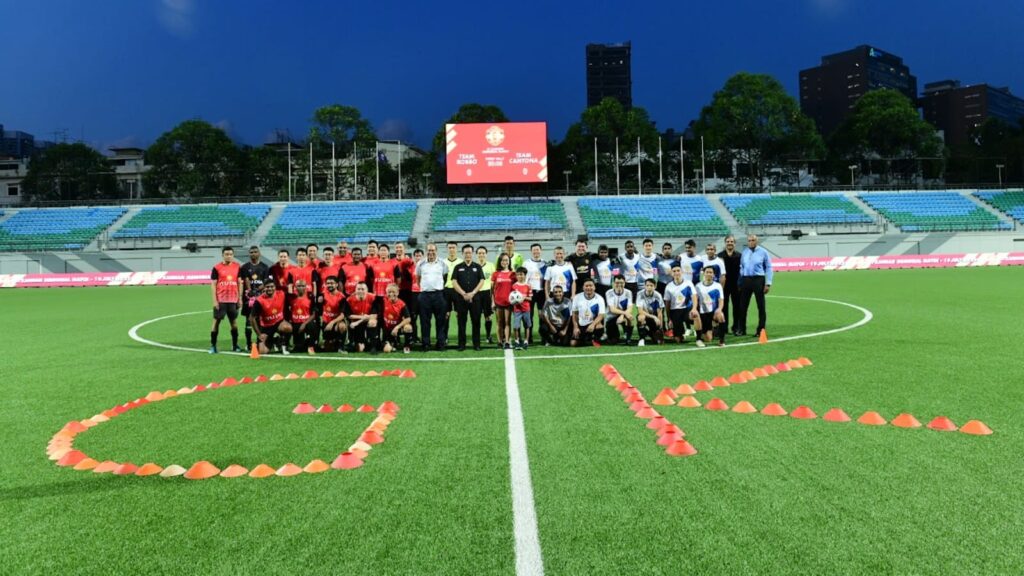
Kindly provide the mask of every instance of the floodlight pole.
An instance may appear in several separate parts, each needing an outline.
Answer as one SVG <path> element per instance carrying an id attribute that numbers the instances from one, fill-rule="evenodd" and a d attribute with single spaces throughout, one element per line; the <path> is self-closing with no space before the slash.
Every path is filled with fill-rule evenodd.
<path id="1" fill-rule="evenodd" d="M 357 142 L 353 139 L 353 165 L 354 169 L 353 182 L 353 198 L 358 198 L 358 146 Z"/>
<path id="2" fill-rule="evenodd" d="M 332 162 L 331 166 L 332 184 L 332 200 L 337 201 L 336 174 L 336 150 L 335 143 L 336 142 L 332 141 Z"/>
<path id="3" fill-rule="evenodd" d="M 619 139 L 617 136 L 615 139 L 615 165 L 616 187 L 616 194 L 619 195 L 621 194 L 620 183 L 620 170 L 619 147 Z"/>
<path id="4" fill-rule="evenodd" d="M 663 181 L 663 162 L 662 139 L 663 138 L 659 137 L 658 162 L 659 160 L 659 194 L 664 194 Z"/>
<path id="5" fill-rule="evenodd" d="M 312 201 L 314 192 L 313 185 L 313 143 L 311 139 L 310 143 L 309 160 L 309 192 L 310 196 L 309 200 Z"/>
<path id="6" fill-rule="evenodd" d="M 1002 188 L 1003 186 L 1002 172 L 1006 165 L 1002 164 L 997 164 L 996 166 L 998 170 L 998 182 L 999 188 Z"/>
<path id="7" fill-rule="evenodd" d="M 379 140 L 375 144 L 375 156 L 376 178 L 376 200 L 380 200 L 380 178 L 379 155 L 380 157 Z"/>
<path id="8" fill-rule="evenodd" d="M 701 182 L 702 194 L 706 194 L 706 172 L 705 159 L 704 138 L 705 137 L 701 136 Z"/>
<path id="9" fill-rule="evenodd" d="M 400 140 L 398 142 L 397 140 L 398 148 L 398 199 L 401 200 L 402 198 L 402 174 L 401 170 L 402 162 L 402 149 Z"/>
<path id="10" fill-rule="evenodd" d="M 594 175 L 595 195 L 599 195 L 598 172 L 598 156 L 597 141 L 597 137 L 594 137 Z"/>
<path id="11" fill-rule="evenodd" d="M 680 178 L 681 194 L 685 194 L 685 182 L 684 159 L 684 149 L 683 145 L 684 139 L 680 136 Z"/>
<path id="12" fill-rule="evenodd" d="M 291 202 L 292 200 L 292 163 L 291 148 L 291 144 L 290 139 L 287 146 L 288 156 L 288 189 L 288 201 Z"/>
<path id="13" fill-rule="evenodd" d="M 637 139 L 637 161 L 638 183 L 638 195 L 642 195 L 642 174 L 641 161 L 640 154 L 641 156 L 640 140 L 640 136 Z"/>

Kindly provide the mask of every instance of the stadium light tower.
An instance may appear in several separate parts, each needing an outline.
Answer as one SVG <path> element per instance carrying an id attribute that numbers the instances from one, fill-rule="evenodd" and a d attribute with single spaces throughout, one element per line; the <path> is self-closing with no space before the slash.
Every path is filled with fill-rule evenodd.
<path id="1" fill-rule="evenodd" d="M 998 186 L 1002 189 L 1003 185 L 1002 173 L 1005 166 L 1004 164 L 996 164 L 996 167 L 998 171 Z"/>
<path id="2" fill-rule="evenodd" d="M 855 186 L 855 178 L 854 173 L 858 166 L 854 164 L 852 164 L 847 167 L 850 171 L 851 179 L 850 178 L 851 183 L 850 185 L 852 190 Z"/>
<path id="3" fill-rule="evenodd" d="M 564 174 L 566 183 L 565 184 L 565 189 L 568 193 L 569 187 L 569 175 L 573 172 L 570 170 L 564 170 L 563 173 Z"/>

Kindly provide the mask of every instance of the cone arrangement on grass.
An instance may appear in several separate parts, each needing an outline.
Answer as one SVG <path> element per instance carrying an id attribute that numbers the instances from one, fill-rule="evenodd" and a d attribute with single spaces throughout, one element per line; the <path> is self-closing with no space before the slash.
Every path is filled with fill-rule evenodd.
<path id="1" fill-rule="evenodd" d="M 685 456 L 696 454 L 696 450 L 684 439 L 685 435 L 681 429 L 651 407 L 644 399 L 640 391 L 630 385 L 612 365 L 607 364 L 601 367 L 600 371 L 609 384 L 616 383 L 615 388 L 620 391 L 625 401 L 636 418 L 648 420 L 645 427 L 656 431 L 656 445 L 665 447 L 667 454 L 675 456 Z M 675 400 L 682 394 L 679 405 L 686 405 L 692 403 L 701 404 L 691 395 L 696 391 L 686 383 L 674 390 L 669 387 L 663 388 L 651 403 L 660 406 L 669 406 L 675 404 Z M 710 389 L 710 383 L 703 382 Z"/>

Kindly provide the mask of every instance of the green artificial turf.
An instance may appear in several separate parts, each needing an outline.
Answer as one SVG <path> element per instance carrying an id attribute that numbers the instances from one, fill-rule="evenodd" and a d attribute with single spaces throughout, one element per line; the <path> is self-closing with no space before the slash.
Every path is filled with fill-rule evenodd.
<path id="1" fill-rule="evenodd" d="M 834 299 L 870 308 L 875 318 L 863 327 L 815 338 L 674 353 L 667 347 L 568 350 L 537 347 L 516 356 L 542 552 L 547 574 L 888 573 L 1014 574 L 1024 572 L 1022 474 L 1024 367 L 1020 351 L 1019 268 L 779 274 L 772 295 Z M 2 469 L 0 475 L 0 565 L 3 573 L 138 573 L 513 574 L 514 562 L 504 370 L 499 350 L 382 356 L 244 357 L 166 350 L 128 339 L 128 328 L 148 319 L 206 308 L 207 287 L 8 290 L 0 292 L 6 315 L 0 375 Z M 184 465 L 203 458 L 217 465 L 330 461 L 372 420 L 373 414 L 292 415 L 296 402 L 374 404 L 393 399 L 402 410 L 360 469 L 289 478 L 188 480 L 100 475 L 57 467 L 45 458 L 45 444 L 60 427 L 148 393 L 247 375 L 330 370 L 378 370 L 411 367 L 417 378 L 344 378 L 280 381 L 221 389 L 170 399 L 129 412 L 80 435 L 74 444 L 94 458 Z M 808 405 L 820 416 L 838 406 L 854 417 L 873 409 L 888 419 L 907 411 L 924 423 L 940 414 L 962 423 L 979 418 L 996 431 L 988 437 L 691 409 L 658 406 L 660 412 L 685 430 L 698 455 L 670 458 L 598 371 L 610 362 L 650 400 L 662 389 L 801 356 L 810 357 L 813 366 L 696 396 L 756 404 Z M 773 340 L 846 326 L 861 320 L 861 312 L 840 305 L 775 297 L 769 300 L 769 334 Z M 210 321 L 204 314 L 169 319 L 140 328 L 140 336 L 172 345 L 205 349 Z M 467 357 L 483 361 L 422 362 Z"/>

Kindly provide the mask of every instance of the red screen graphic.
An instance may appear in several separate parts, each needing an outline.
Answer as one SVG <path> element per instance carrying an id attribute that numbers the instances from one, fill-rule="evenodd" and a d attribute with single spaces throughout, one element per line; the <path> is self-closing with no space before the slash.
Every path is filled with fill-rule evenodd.
<path id="1" fill-rule="evenodd" d="M 497 183 L 530 183 L 547 182 L 546 122 L 521 122 L 517 123 L 494 123 L 446 124 L 446 148 L 447 182 L 453 184 Z"/>

